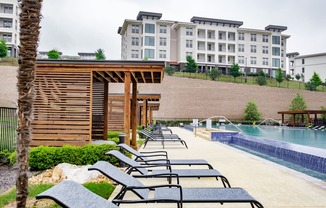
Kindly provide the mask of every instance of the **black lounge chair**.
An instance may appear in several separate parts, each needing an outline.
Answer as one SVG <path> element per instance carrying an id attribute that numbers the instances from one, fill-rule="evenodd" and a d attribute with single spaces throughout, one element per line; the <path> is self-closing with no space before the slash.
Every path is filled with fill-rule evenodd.
<path id="1" fill-rule="evenodd" d="M 149 141 L 161 142 L 164 150 L 165 146 L 165 142 L 179 142 L 183 145 L 188 149 L 188 147 L 185 141 L 180 138 L 179 137 L 178 135 L 174 134 L 154 134 L 145 130 L 138 131 L 145 136 L 144 147 L 144 149 Z"/>
<path id="2" fill-rule="evenodd" d="M 178 165 L 190 165 L 188 166 L 197 165 L 207 165 L 209 169 L 213 169 L 213 168 L 206 160 L 200 159 L 190 159 L 192 160 L 186 159 L 180 159 L 174 160 L 168 159 L 168 156 L 166 151 L 159 151 L 143 152 L 139 152 L 135 150 L 126 144 L 119 144 L 117 146 L 126 151 L 129 152 L 135 156 L 135 160 L 138 162 L 143 162 L 148 165 L 166 164 L 170 164 L 171 166 Z M 151 159 L 151 158 L 155 158 L 156 159 Z"/>
<path id="3" fill-rule="evenodd" d="M 90 191 L 84 187 L 82 185 L 70 180 L 66 180 L 61 182 L 47 190 L 37 195 L 35 199 L 51 199 L 55 201 L 59 205 L 65 208 L 118 208 L 118 206 L 107 200 Z"/>
<path id="4" fill-rule="evenodd" d="M 133 175 L 134 177 L 147 178 L 167 178 L 171 183 L 171 178 L 177 178 L 177 181 L 179 181 L 179 178 L 194 178 L 213 177 L 217 180 L 220 178 L 224 187 L 231 187 L 229 182 L 225 176 L 224 176 L 218 171 L 214 169 L 171 169 L 171 166 L 169 164 L 147 165 L 143 165 L 138 162 L 131 159 L 126 156 L 120 152 L 116 150 L 112 150 L 106 153 L 107 154 L 115 157 L 119 160 L 127 165 L 126 173 L 130 174 L 135 171 L 141 174 L 139 175 Z M 156 169 L 152 170 L 147 168 L 155 168 L 158 167 L 165 167 L 168 169 Z"/>
<path id="5" fill-rule="evenodd" d="M 121 190 L 115 197 L 112 202 L 118 205 L 125 203 L 134 203 L 134 200 L 124 200 L 123 198 L 129 190 L 139 197 L 138 203 L 142 201 L 146 203 L 150 202 L 154 203 L 158 202 L 169 203 L 173 203 L 178 202 L 178 207 L 182 207 L 182 203 L 222 203 L 220 204 L 229 203 L 249 203 L 252 207 L 263 208 L 263 205 L 255 199 L 245 190 L 241 188 L 182 188 L 181 186 L 169 184 L 167 185 L 149 186 L 145 186 L 135 178 L 123 172 L 108 162 L 103 161 L 99 161 L 92 166 L 87 170 L 95 170 L 99 171 L 106 176 L 122 186 Z M 148 197 L 151 191 L 154 191 L 153 198 Z"/>

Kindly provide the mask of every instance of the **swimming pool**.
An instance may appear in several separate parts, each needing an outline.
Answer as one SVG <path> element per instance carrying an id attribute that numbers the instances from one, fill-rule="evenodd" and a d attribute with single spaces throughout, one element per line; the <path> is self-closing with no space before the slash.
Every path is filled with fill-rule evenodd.
<path id="1" fill-rule="evenodd" d="M 266 138 L 272 140 L 282 141 L 301 145 L 313 147 L 324 149 L 326 149 L 326 131 L 311 130 L 303 128 L 282 127 L 276 126 L 258 126 L 240 125 L 236 126 L 242 130 L 242 134 L 250 136 L 262 138 Z M 239 131 L 235 126 L 231 125 L 222 125 L 216 127 L 219 129 L 223 129 L 228 130 Z"/>

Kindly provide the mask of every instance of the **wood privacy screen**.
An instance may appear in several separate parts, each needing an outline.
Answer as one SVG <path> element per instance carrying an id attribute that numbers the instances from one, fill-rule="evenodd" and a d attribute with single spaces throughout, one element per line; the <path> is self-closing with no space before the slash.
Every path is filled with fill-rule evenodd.
<path id="1" fill-rule="evenodd" d="M 61 146 L 66 144 L 77 145 L 83 145 L 89 143 L 91 132 L 91 113 L 92 105 L 91 101 L 92 83 L 92 72 L 89 71 L 63 70 L 52 68 L 49 70 L 45 68 L 36 70 L 35 90 L 36 88 L 36 98 L 34 106 L 34 116 L 31 145 L 36 146 L 40 145 Z"/>

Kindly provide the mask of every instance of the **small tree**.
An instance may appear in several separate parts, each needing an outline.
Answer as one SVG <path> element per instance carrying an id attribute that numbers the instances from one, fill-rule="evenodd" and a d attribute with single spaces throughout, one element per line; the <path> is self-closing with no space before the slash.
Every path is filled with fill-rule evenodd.
<path id="1" fill-rule="evenodd" d="M 2 58 L 6 57 L 8 53 L 8 49 L 6 43 L 3 39 L 0 39 L 0 58 Z"/>
<path id="2" fill-rule="evenodd" d="M 294 110 L 306 110 L 307 108 L 307 106 L 303 96 L 299 93 L 297 93 L 291 102 L 290 107 L 289 105 L 289 110 L 293 111 Z M 298 117 L 301 115 L 296 115 L 296 120 L 300 118 Z M 290 120 L 293 120 L 293 117 L 291 116 Z"/>
<path id="3" fill-rule="evenodd" d="M 234 81 L 235 83 L 235 78 L 241 75 L 240 71 L 238 70 L 240 69 L 238 64 L 235 64 L 235 63 L 231 66 L 230 71 L 230 75 L 234 77 Z"/>
<path id="4" fill-rule="evenodd" d="M 209 76 L 211 80 L 216 80 L 216 78 L 217 78 L 221 75 L 221 71 L 215 68 L 212 68 L 208 74 L 208 76 Z"/>
<path id="5" fill-rule="evenodd" d="M 96 60 L 105 60 L 106 58 L 105 53 L 104 55 L 104 50 L 102 49 L 98 49 L 95 53 Z"/>
<path id="6" fill-rule="evenodd" d="M 257 80 L 256 80 L 258 85 L 262 86 L 267 84 L 266 76 L 264 72 L 262 71 L 261 70 L 258 74 Z"/>
<path id="7" fill-rule="evenodd" d="M 48 55 L 48 58 L 51 59 L 60 59 L 60 55 L 58 51 L 54 49 L 52 50 L 50 50 L 47 55 Z"/>
<path id="8" fill-rule="evenodd" d="M 317 86 L 310 81 L 306 83 L 305 84 L 305 89 L 311 91 L 316 91 L 317 90 Z"/>
<path id="9" fill-rule="evenodd" d="M 190 56 L 187 56 L 186 58 L 187 62 L 185 68 L 185 72 L 188 72 L 193 73 L 197 72 L 198 66 L 194 59 Z"/>
<path id="10" fill-rule="evenodd" d="M 279 88 L 281 83 L 282 82 L 284 81 L 284 77 L 283 72 L 281 68 L 278 68 L 277 71 L 276 78 L 275 78 L 278 83 L 279 83 Z"/>
<path id="11" fill-rule="evenodd" d="M 167 66 L 167 68 L 166 66 L 164 70 L 166 74 L 167 73 L 170 77 L 171 76 L 174 74 L 174 68 L 170 66 Z"/>
<path id="12" fill-rule="evenodd" d="M 323 84 L 323 83 L 319 75 L 315 72 L 314 71 L 313 75 L 310 80 L 311 84 L 315 85 L 317 89 L 318 86 Z"/>
<path id="13" fill-rule="evenodd" d="M 301 75 L 300 74 L 296 74 L 295 77 L 296 80 L 299 81 L 301 77 Z"/>
<path id="14" fill-rule="evenodd" d="M 260 120 L 261 114 L 258 110 L 258 108 L 254 101 L 249 101 L 246 106 L 244 114 L 244 119 L 250 121 L 256 121 Z"/>

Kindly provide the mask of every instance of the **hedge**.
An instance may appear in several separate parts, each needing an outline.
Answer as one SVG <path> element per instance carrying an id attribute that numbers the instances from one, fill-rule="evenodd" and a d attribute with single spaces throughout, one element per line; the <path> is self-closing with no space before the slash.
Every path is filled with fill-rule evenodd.
<path id="1" fill-rule="evenodd" d="M 93 164 L 100 160 L 109 162 L 113 164 L 118 164 L 118 160 L 110 156 L 104 154 L 111 150 L 117 149 L 116 145 L 107 144 L 99 145 L 93 145 L 89 145 L 81 146 L 75 146 L 67 145 L 60 147 L 39 146 L 34 148 L 31 148 L 30 152 L 29 161 L 29 165 L 31 169 L 36 170 L 43 170 L 48 169 L 61 163 L 66 163 L 78 165 L 84 165 Z"/>

